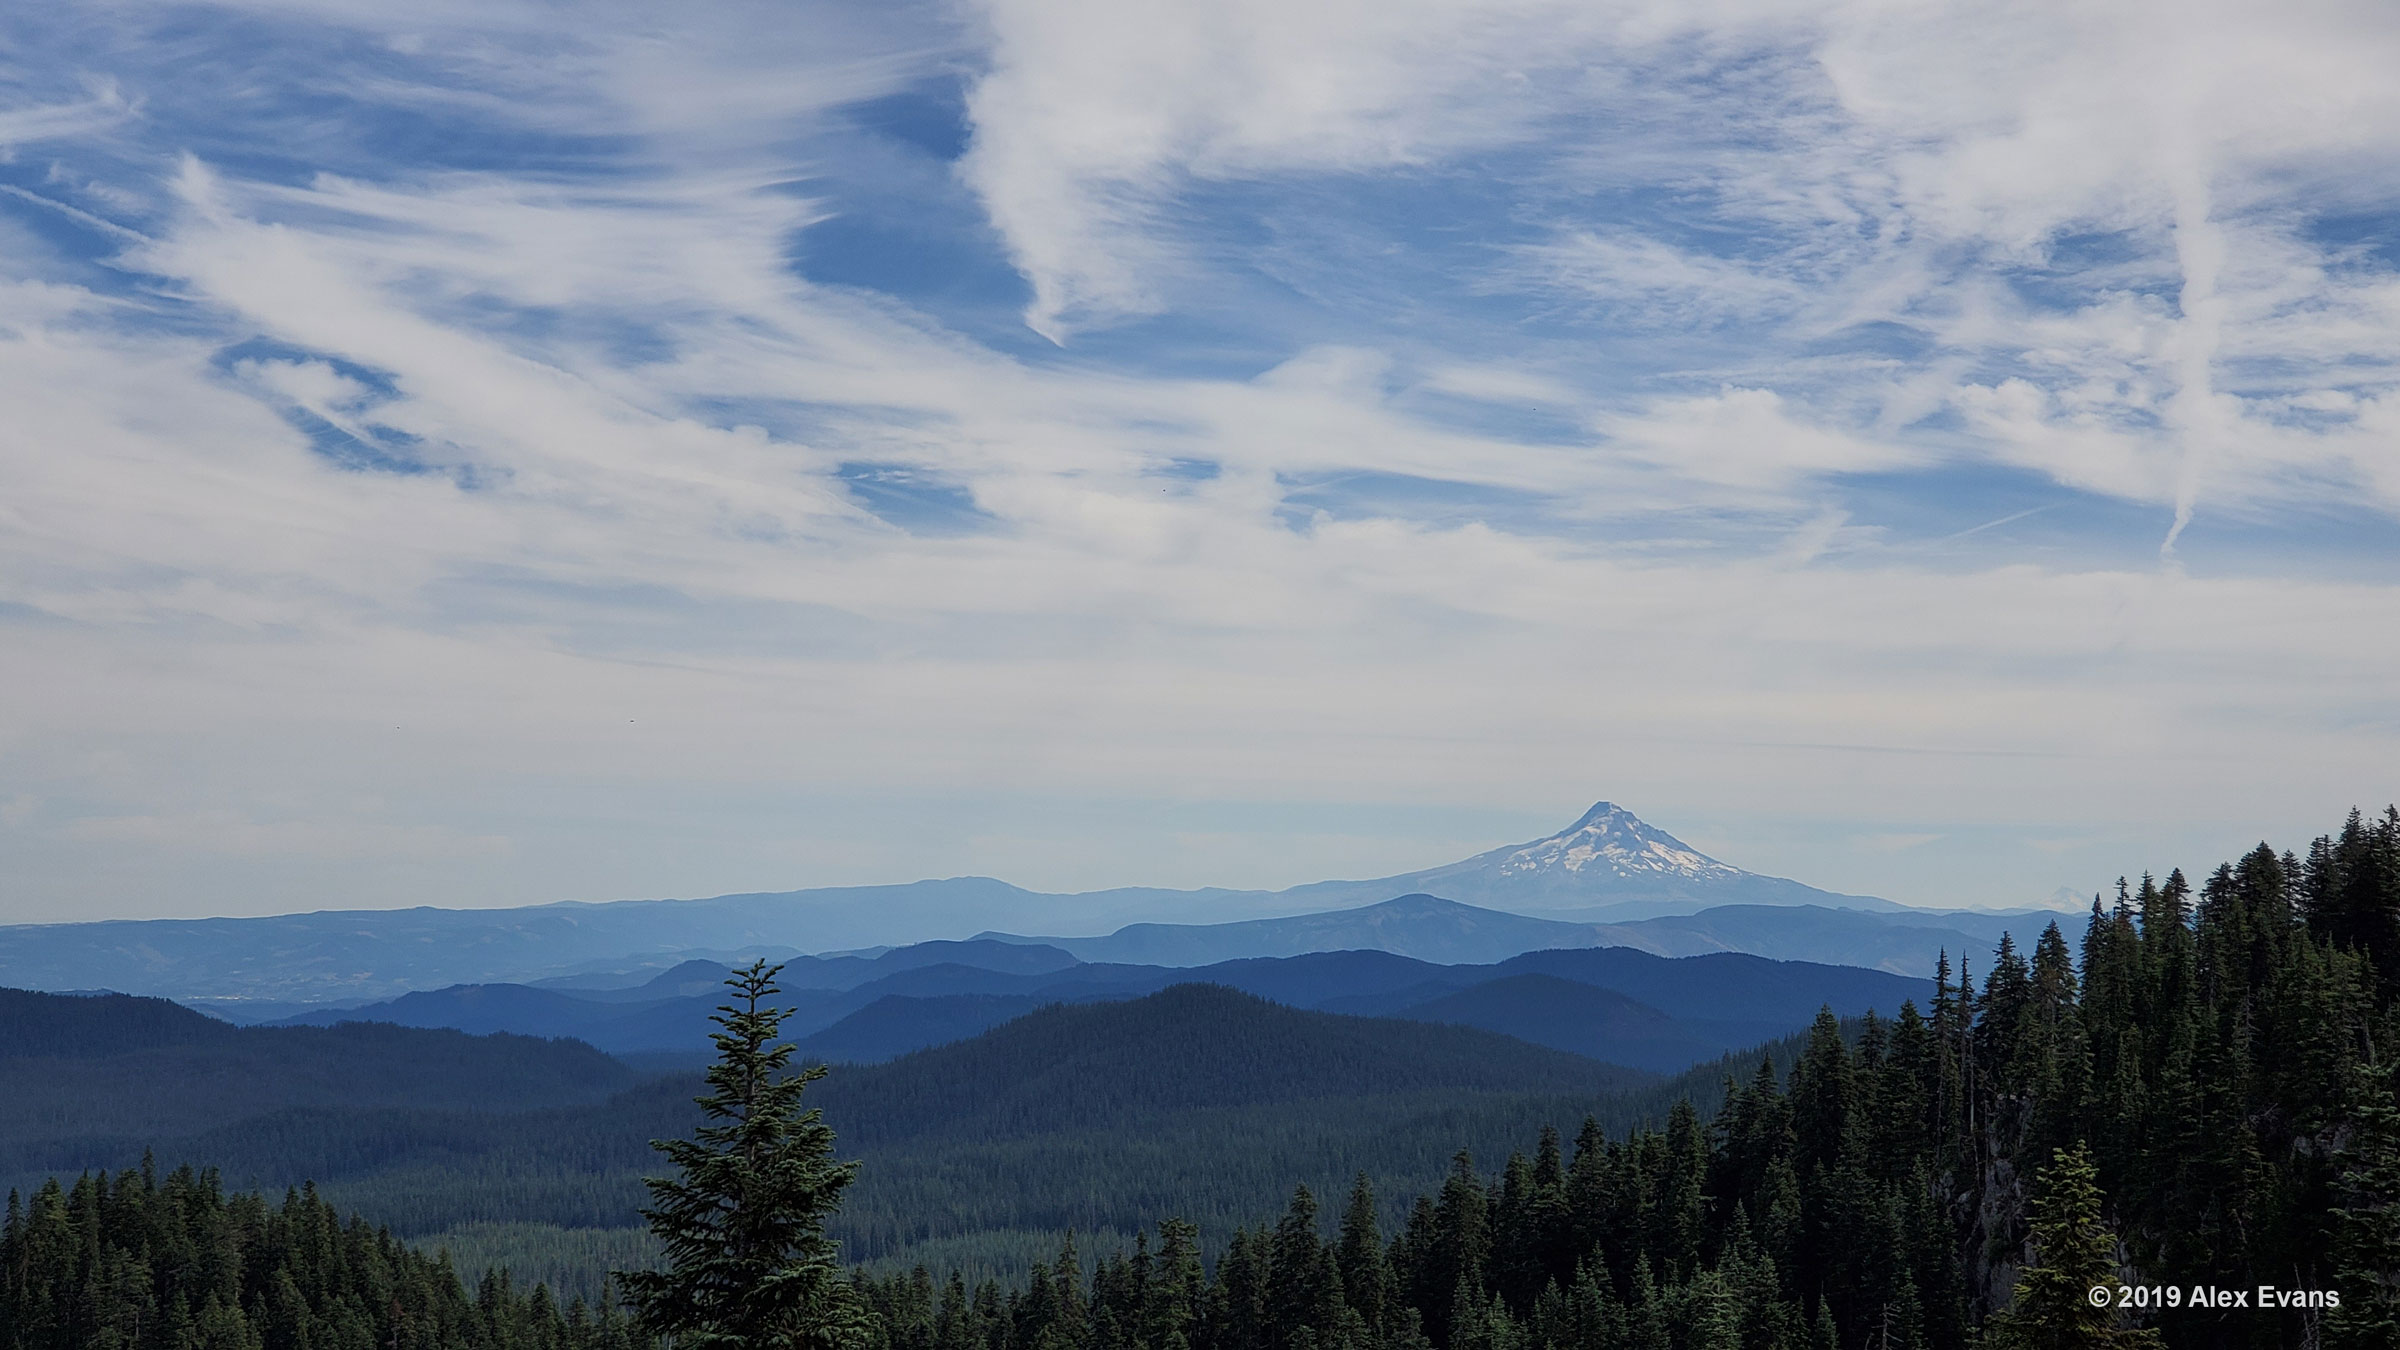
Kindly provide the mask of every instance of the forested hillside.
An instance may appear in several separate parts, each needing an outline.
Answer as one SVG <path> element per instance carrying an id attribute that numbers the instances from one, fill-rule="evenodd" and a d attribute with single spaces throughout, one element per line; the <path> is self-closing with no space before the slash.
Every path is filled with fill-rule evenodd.
<path id="1" fill-rule="evenodd" d="M 355 1218 L 347 1222 L 311 1189 L 286 1194 L 278 1204 L 256 1194 L 226 1196 L 213 1173 L 181 1168 L 161 1180 L 148 1165 L 110 1178 L 86 1175 L 69 1187 L 48 1183 L 26 1200 L 12 1194 L 0 1238 L 0 1345 L 13 1350 L 632 1350 L 650 1342 L 631 1331 L 612 1302 L 556 1301 L 546 1288 L 517 1289 L 504 1271 L 482 1274 L 471 1295 L 448 1259 L 430 1257 Z"/>
<path id="2" fill-rule="evenodd" d="M 1649 1080 L 1647 1076 L 1485 1031 L 1305 1012 L 1212 985 L 1181 985 L 1143 999 L 1108 1005 L 1053 1005 L 1002 1026 L 971 1043 L 928 1049 L 897 1063 L 905 1073 L 856 1073 L 834 1093 L 856 1120 L 849 1133 L 862 1146 L 935 1132 L 982 1138 L 1147 1122 L 1166 1113 L 1336 1098 L 1452 1092 L 1469 1095 L 1497 1091 L 1597 1094 Z"/>
<path id="3" fill-rule="evenodd" d="M 117 995 L 85 997 L 0 989 L 0 1177 L 47 1156 L 69 1157 L 103 1139 L 133 1150 L 284 1108 L 391 1108 L 513 1111 L 601 1100 L 638 1080 L 632 1069 L 582 1043 L 361 1024 L 324 1028 L 237 1028 L 161 1000 Z"/>
<path id="4" fill-rule="evenodd" d="M 2179 871 L 2095 904 L 2073 940 L 2053 925 L 2026 954 L 2005 943 L 1985 970 L 1941 968 L 1927 1003 L 1845 1025 L 1830 1013 L 1781 1051 L 1660 1082 L 1475 1031 L 1305 1013 L 1223 989 L 1179 988 L 1130 1004 L 1052 1007 L 973 1041 L 837 1074 L 808 1093 L 865 1168 L 837 1225 L 876 1317 L 873 1350 L 1683 1350 L 2140 1344 L 2137 1322 L 2170 1348 L 2400 1345 L 2400 963 L 2400 813 L 2323 838 L 2303 856 L 2260 848 L 2193 887 Z M 509 1224 L 547 1225 L 546 1262 L 629 1251 L 649 1140 L 689 1130 L 691 1082 L 669 1079 L 593 1105 L 532 1113 L 295 1111 L 187 1141 L 214 1161 L 325 1177 L 337 1200 L 410 1232 L 477 1251 L 537 1250 Z M 133 1224 L 127 1252 L 173 1238 L 141 1204 L 112 1206 L 89 1181 L 76 1232 Z M 292 1298 L 277 1283 L 242 1304 L 261 1350 L 346 1342 L 299 1341 L 272 1326 Z M 2177 1295 L 2111 1326 L 2082 1296 L 2121 1283 Z M 77 1239 L 83 1291 L 148 1288 L 87 1237 Z M 10 1253 L 45 1251 L 29 1234 L 60 1231 L 55 1194 L 9 1225 Z M 1101 1261 L 1024 1259 L 1071 1228 Z M 266 1270 L 289 1262 L 268 1218 L 245 1216 Z M 2193 1306 L 2193 1288 L 2246 1290 L 2251 1307 Z M 1317 1197 L 1347 1194 L 1346 1218 L 1328 1238 Z M 580 1335 L 545 1293 L 555 1344 Z M 2262 1284 L 2299 1302 L 2261 1309 Z"/>
<path id="5" fill-rule="evenodd" d="M 1398 1015 L 1412 1020 L 1479 1027 L 1539 1045 L 1595 1057 L 1610 1053 L 1636 1067 L 1680 1068 L 1722 1052 L 1723 1044 L 1620 992 L 1542 974 L 1518 974 L 1444 994 L 1407 1007 Z"/>
<path id="6" fill-rule="evenodd" d="M 1305 1192 L 1277 1224 L 1241 1236 L 1203 1279 L 1188 1228 L 1162 1225 L 1157 1246 L 1111 1257 L 1086 1284 L 1069 1257 L 1011 1293 L 905 1275 L 872 1285 L 888 1344 L 919 1350 L 1069 1346 L 1265 1350 L 1331 1346 L 1497 1350 L 1603 1347 L 1950 1347 L 2139 1344 L 2083 1302 L 2091 1285 L 2175 1286 L 2177 1304 L 2138 1316 L 2173 1347 L 2400 1345 L 2400 1015 L 2400 814 L 2319 840 L 2305 859 L 2260 848 L 2192 889 L 2179 871 L 2094 905 L 2077 954 L 2054 926 L 2027 956 L 2004 943 L 1985 976 L 1942 970 L 1931 1007 L 1868 1023 L 1852 1044 L 1823 1016 L 1788 1075 L 1764 1066 L 1707 1120 L 1685 1103 L 1660 1126 L 1615 1139 L 1588 1123 L 1569 1151 L 1547 1130 L 1489 1179 L 1467 1154 L 1388 1239 L 1363 1187 L 1330 1243 Z M 2245 1291 L 2248 1307 L 2191 1306 L 2193 1286 Z M 2258 1307 L 2260 1285 L 2297 1294 L 2300 1307 Z"/>
<path id="7" fill-rule="evenodd" d="M 838 1062 L 870 1062 L 972 1036 L 1047 1003 L 1133 999 L 1184 983 L 1220 984 L 1299 1008 L 1465 1024 L 1503 1032 L 1598 1059 L 1668 1072 L 1798 1030 L 1823 1006 L 1846 1016 L 1931 993 L 1925 976 L 1724 952 L 1672 959 L 1629 948 L 1540 949 L 1482 965 L 1444 965 L 1369 949 L 1232 960 L 1198 968 L 1082 963 L 1053 948 L 982 941 L 927 943 L 870 957 L 786 962 L 797 969 L 779 995 L 787 1033 L 806 1055 Z M 466 984 L 361 1007 L 320 1010 L 284 1019 L 282 1025 L 335 1025 L 351 1020 L 582 1039 L 612 1054 L 701 1058 L 725 966 L 691 961 L 635 986 L 603 989 Z M 1648 1006 L 1614 1018 L 1562 1021 L 1557 993 L 1517 977 L 1540 975 L 1606 990 Z M 1510 981 L 1527 996 L 1511 998 L 1506 991 L 1436 1007 L 1467 988 Z"/>
<path id="8" fill-rule="evenodd" d="M 1661 1109 L 1650 1094 L 1712 1089 L 1723 1070 L 1712 1067 L 1676 1084 L 1473 1030 L 1331 1016 L 1278 1007 L 1229 991 L 1192 988 L 1134 1003 L 1068 1006 L 962 1044 L 867 1068 L 842 1069 L 812 1092 L 867 1167 L 836 1226 L 854 1257 L 963 1262 L 975 1269 L 1020 1272 L 1067 1229 L 1125 1235 L 1165 1212 L 1200 1220 L 1211 1242 L 1278 1204 L 1296 1179 L 1336 1185 L 1363 1166 L 1396 1196 L 1439 1181 L 1447 1156 L 1463 1143 L 1496 1149 L 1545 1120 L 1596 1111 L 1617 1127 Z M 161 1156 L 208 1160 L 235 1185 L 280 1188 L 306 1181 L 407 1236 L 535 1267 L 577 1290 L 596 1293 L 597 1275 L 573 1276 L 576 1253 L 638 1251 L 639 1178 L 657 1165 L 647 1141 L 688 1130 L 696 1079 L 680 1075 L 630 1089 L 602 1103 L 525 1112 L 297 1107 L 155 1142 Z M 49 1172 L 137 1164 L 147 1140 L 113 1136 L 19 1148 L 5 1183 L 30 1190 Z"/>

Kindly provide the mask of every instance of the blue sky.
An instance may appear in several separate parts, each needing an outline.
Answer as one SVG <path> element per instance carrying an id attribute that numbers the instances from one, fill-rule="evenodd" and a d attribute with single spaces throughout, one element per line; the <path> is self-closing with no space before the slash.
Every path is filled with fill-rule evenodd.
<path id="1" fill-rule="evenodd" d="M 1918 903 L 2015 904 L 2312 834 L 2400 790 L 2400 53 L 2400 14 L 2375 3 L 1457 2 L 568 5 L 261 0 L 14 8 L 0 22 L 0 832 L 2 920 L 681 895 L 984 872 L 1032 886 L 1269 885 L 1402 871 L 1550 831 L 1606 796 L 1739 866 Z"/>

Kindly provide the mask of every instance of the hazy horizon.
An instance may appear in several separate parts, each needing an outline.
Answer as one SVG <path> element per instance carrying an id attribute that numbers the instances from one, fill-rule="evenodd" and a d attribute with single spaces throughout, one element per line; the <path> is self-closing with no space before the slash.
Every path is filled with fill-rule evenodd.
<path id="1" fill-rule="evenodd" d="M 798 893 L 854 887 L 902 887 L 921 882 L 983 878 L 1008 884 L 1033 894 L 1068 898 L 1118 890 L 1155 890 L 1188 894 L 1223 891 L 1252 896 L 1269 896 L 1319 883 L 1370 881 L 1402 877 L 1423 867 L 1390 868 L 1379 876 L 1316 876 L 1277 885 L 1229 886 L 1210 883 L 1171 886 L 1134 880 L 1064 890 L 1025 885 L 1009 877 L 971 873 L 933 874 L 749 888 L 737 891 L 649 895 L 568 896 L 482 905 L 435 905 L 460 910 L 518 908 L 555 904 L 597 904 L 706 900 L 730 895 Z M 1826 904 L 1853 897 L 1892 900 L 1930 910 L 2028 911 L 2080 912 L 2091 898 L 2104 898 L 2110 887 L 2100 884 L 2083 891 L 2062 886 L 2050 896 L 1996 904 L 1937 898 L 1928 902 L 1816 887 L 1830 892 Z M 351 911 L 368 912 L 414 907 L 407 905 L 360 906 L 333 903 L 289 909 L 153 914 L 86 914 L 63 920 L 3 920 L 0 924 L 75 922 L 154 918 L 257 918 Z M 1355 908 L 1383 903 L 1379 900 L 1312 900 L 1298 896 L 1288 904 L 1228 908 L 1222 915 L 1161 914 L 1158 921 L 1176 923 L 1235 921 L 1268 916 Z M 1024 923 L 1001 931 L 1023 934 L 1091 935 L 1116 929 L 1116 921 L 1095 926 L 1064 912 L 1046 919 L 1043 911 L 1027 911 Z M 1543 906 L 1482 899 L 1462 902 L 1535 916 L 1563 913 L 1612 903 L 1610 897 L 1598 894 L 1570 904 Z M 1546 838 L 1557 831 L 1545 831 L 1539 838 L 1499 841 L 1458 856 L 1435 858 L 1425 868 L 1458 862 L 1485 852 Z M 1806 876 L 1781 877 L 1814 886 Z M 946 936 L 962 939 L 973 935 L 964 931 Z M 1772 878 L 1782 875 L 1741 869 Z"/>

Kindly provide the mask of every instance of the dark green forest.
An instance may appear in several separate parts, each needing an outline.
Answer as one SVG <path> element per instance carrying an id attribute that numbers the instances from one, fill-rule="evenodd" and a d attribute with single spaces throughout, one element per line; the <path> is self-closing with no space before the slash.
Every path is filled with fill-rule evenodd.
<path id="1" fill-rule="evenodd" d="M 811 1091 L 867 1166 L 833 1226 L 853 1260 L 950 1265 L 1015 1278 L 1051 1255 L 1067 1229 L 1105 1246 L 1168 1213 L 1195 1219 L 1211 1252 L 1240 1224 L 1276 1210 L 1295 1183 L 1340 1187 L 1362 1167 L 1395 1199 L 1437 1184 L 1459 1146 L 1500 1152 L 1543 1122 L 1596 1112 L 1615 1131 L 1661 1114 L 1671 1098 L 1693 1092 L 1711 1105 L 1724 1071 L 1718 1065 L 1667 1081 L 1477 1030 L 1306 1012 L 1220 988 L 1183 987 L 1125 1003 L 1057 1005 L 965 1042 L 874 1066 L 844 1068 Z M 278 1191 L 313 1179 L 327 1197 L 423 1244 L 449 1244 L 462 1261 L 502 1260 L 561 1289 L 597 1296 L 601 1254 L 627 1265 L 648 1254 L 636 1212 L 656 1161 L 647 1141 L 688 1130 L 698 1075 L 681 1075 L 623 1091 L 606 1101 L 526 1112 L 298 1106 L 181 1137 L 126 1136 L 0 1143 L 0 1183 L 31 1189 L 49 1174 L 135 1165 L 146 1149 L 216 1165 L 230 1186 Z M 139 1085 L 128 1077 L 97 1102 L 96 1117 Z"/>
<path id="2" fill-rule="evenodd" d="M 23 1156 L 26 1146 L 61 1140 L 145 1140 L 246 1124 L 271 1109 L 358 1111 L 388 1108 L 505 1112 L 603 1100 L 640 1080 L 628 1066 L 581 1043 L 507 1035 L 478 1036 L 359 1022 L 327 1028 L 236 1027 L 159 999 L 114 995 L 69 997 L 0 988 L 0 1177 L 59 1159 Z M 114 1168 L 139 1158 L 143 1147 L 135 1142 L 128 1157 L 108 1160 Z"/>
<path id="3" fill-rule="evenodd" d="M 1190 1227 L 1162 1224 L 1156 1245 L 1109 1257 L 1085 1283 L 1071 1253 L 1011 1292 L 913 1273 L 867 1286 L 893 1350 L 1319 1350 L 1332 1345 L 1480 1350 L 1621 1346 L 1681 1350 L 2113 1343 L 2077 1306 L 2089 1284 L 2073 1284 L 2063 1307 L 2024 1307 L 2019 1289 L 2051 1288 L 2079 1240 L 2132 1285 L 2247 1289 L 2254 1307 L 2152 1307 L 2137 1319 L 2168 1346 L 2400 1345 L 2400 1111 L 2395 1111 L 2400 963 L 2400 814 L 2319 839 L 2304 859 L 2262 847 L 2192 888 L 2180 871 L 2095 902 L 2077 954 L 2054 924 L 2027 955 L 2004 943 L 1984 976 L 1942 968 L 1933 1007 L 1868 1021 L 1852 1042 L 1824 1015 L 1787 1075 L 1766 1063 L 1707 1120 L 1679 1102 L 1662 1125 L 1614 1139 L 1588 1121 L 1569 1150 L 1550 1129 L 1488 1179 L 1463 1152 L 1437 1194 L 1422 1196 L 1388 1241 L 1363 1183 L 1330 1241 L 1305 1189 L 1278 1223 L 1239 1234 L 1203 1281 Z M 2036 1241 L 2044 1191 L 2089 1197 L 2092 1212 Z M 2340 1308 L 2259 1309 L 2260 1285 L 2338 1295 Z"/>
<path id="4" fill-rule="evenodd" d="M 869 1313 L 854 1339 L 869 1350 L 1685 1350 L 2083 1345 L 2392 1347 L 2400 1332 L 2400 812 L 2316 840 L 2304 856 L 2259 848 L 2193 886 L 2181 872 L 2120 887 L 2071 937 L 2053 925 L 2027 953 L 2004 944 L 1982 970 L 1943 967 L 1931 1005 L 1845 1027 L 1826 1014 L 1782 1062 L 1768 1055 L 1716 1092 L 1655 1099 L 1641 1122 L 1597 1114 L 1572 1135 L 1525 1120 L 1513 1156 L 1457 1154 L 1445 1178 L 1413 1195 L 1352 1185 L 1338 1220 L 1320 1211 L 1321 1175 L 1284 1210 L 1210 1241 L 1161 1194 L 1134 1243 L 1088 1240 L 1008 1283 L 945 1271 L 853 1271 L 848 1287 Z M 214 1345 L 610 1345 L 640 1340 L 619 1319 L 485 1281 L 480 1288 L 303 1193 L 275 1208 L 255 1199 L 224 1200 L 187 1172 L 159 1185 L 141 1173 L 46 1192 L 12 1212 L 0 1248 L 0 1349 Z M 972 1170 L 921 1176 L 926 1210 L 976 1203 Z M 2082 1292 L 2122 1282 L 2152 1306 L 2095 1314 Z M 2246 1291 L 2254 1307 L 2190 1306 L 2200 1287 Z M 924 1134 L 928 1149 L 992 1147 L 963 1128 Z M 2257 1308 L 2260 1285 L 2310 1296 L 2311 1307 Z M 838 1073 L 809 1098 L 844 1129 Z M 1074 1190 L 1070 1159 L 1046 1154 L 1051 1180 Z M 910 1101 L 937 1116 L 954 1108 L 937 1093 Z"/>
<path id="5" fill-rule="evenodd" d="M 227 1196 L 214 1173 L 182 1167 L 162 1179 L 148 1165 L 109 1177 L 86 1173 L 69 1187 L 49 1182 L 27 1199 L 12 1193 L 0 1242 L 0 1346 L 18 1350 L 622 1350 L 648 1345 L 611 1301 L 557 1303 L 545 1286 L 519 1290 L 504 1270 L 488 1270 L 470 1287 L 445 1255 L 428 1256 L 354 1217 L 347 1221 L 311 1188 L 295 1189 L 275 1204 L 255 1193 Z"/>

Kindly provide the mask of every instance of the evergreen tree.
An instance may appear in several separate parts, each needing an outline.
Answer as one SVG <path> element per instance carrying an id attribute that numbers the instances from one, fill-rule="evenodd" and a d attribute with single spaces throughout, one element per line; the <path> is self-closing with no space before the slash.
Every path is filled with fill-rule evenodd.
<path id="1" fill-rule="evenodd" d="M 0 1346 L 10 1350 L 647 1350 L 610 1312 L 596 1318 L 579 1302 L 562 1310 L 543 1284 L 524 1291 L 502 1270 L 487 1271 L 470 1297 L 445 1254 L 428 1257 L 354 1218 L 347 1222 L 309 1186 L 293 1190 L 274 1206 L 255 1195 L 224 1195 L 214 1175 L 182 1167 L 161 1179 L 147 1160 L 139 1170 L 79 1176 L 70 1187 L 48 1180 L 30 1199 L 12 1194 L 0 1232 Z"/>
<path id="2" fill-rule="evenodd" d="M 2343 1304 L 2328 1317 L 2328 1344 L 2347 1348 L 2400 1347 L 2400 1103 L 2395 1102 L 2390 1073 L 2361 1068 L 2354 1074 L 2361 1103 L 2355 1110 L 2355 1132 L 2341 1180 L 2335 1251 L 2336 1282 Z"/>
<path id="3" fill-rule="evenodd" d="M 1456 1322 L 1452 1297 L 1458 1288 L 1483 1288 L 1489 1253 L 1488 1199 L 1468 1152 L 1462 1150 L 1454 1156 L 1451 1171 L 1438 1200 L 1426 1213 L 1431 1225 L 1419 1246 L 1422 1265 L 1412 1285 L 1413 1301 L 1423 1315 L 1429 1332 L 1437 1328 L 1444 1339 Z M 1470 1320 L 1480 1309 L 1463 1310 Z M 1447 1339 L 1436 1340 L 1447 1350 Z"/>
<path id="4" fill-rule="evenodd" d="M 1986 1321 L 1982 1343 L 1986 1350 L 2101 1350 L 2163 1345 L 2155 1330 L 2121 1328 L 2115 1295 L 2121 1285 L 2114 1255 L 2116 1240 L 2103 1224 L 2100 1193 L 2087 1149 L 2058 1150 L 2039 1178 L 2032 1237 L 2035 1261 L 2019 1273 L 2012 1307 Z M 2105 1291 L 2097 1306 L 2090 1295 L 2095 1288 Z"/>
<path id="5" fill-rule="evenodd" d="M 1205 1284 L 1194 1225 L 1182 1220 L 1167 1220 L 1160 1225 L 1160 1249 L 1143 1294 L 1143 1309 L 1140 1324 L 1140 1343 L 1148 1350 L 1186 1350 L 1194 1324 L 1199 1315 Z"/>
<path id="6" fill-rule="evenodd" d="M 1385 1306 L 1392 1292 L 1386 1257 L 1378 1229 L 1374 1191 L 1366 1173 L 1358 1173 L 1341 1224 L 1337 1252 L 1337 1266 L 1343 1292 L 1350 1305 L 1373 1332 L 1382 1334 Z"/>
<path id="7" fill-rule="evenodd" d="M 759 960 L 728 978 L 734 1000 L 717 1008 L 716 1059 L 706 1074 L 710 1092 L 696 1099 L 708 1120 L 688 1139 L 653 1141 L 680 1175 L 645 1180 L 654 1204 L 642 1212 L 663 1248 L 668 1268 L 617 1276 L 642 1325 L 681 1350 L 832 1350 L 861 1343 L 868 1329 L 823 1229 L 857 1167 L 833 1160 L 833 1133 L 817 1110 L 801 1108 L 802 1090 L 827 1072 L 821 1064 L 792 1071 L 793 1044 L 779 1040 L 786 1011 L 773 1005 L 779 967 Z"/>

